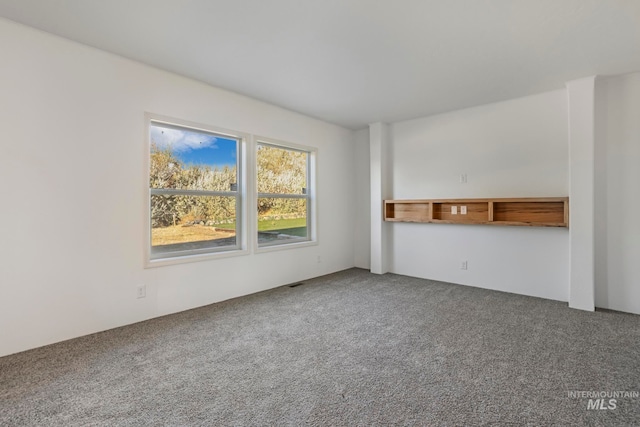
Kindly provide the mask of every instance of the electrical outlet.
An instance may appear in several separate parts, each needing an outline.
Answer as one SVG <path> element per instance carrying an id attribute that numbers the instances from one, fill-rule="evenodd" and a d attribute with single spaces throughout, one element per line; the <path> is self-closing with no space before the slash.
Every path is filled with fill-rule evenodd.
<path id="1" fill-rule="evenodd" d="M 451 206 L 451 214 L 453 215 L 457 215 L 458 211 L 457 210 L 457 206 Z"/>
<path id="2" fill-rule="evenodd" d="M 319 254 L 317 257 L 317 263 L 322 263 L 322 258 Z"/>
<path id="3" fill-rule="evenodd" d="M 467 183 L 467 174 L 465 173 L 461 174 L 460 175 L 459 177 L 460 183 Z"/>
<path id="4" fill-rule="evenodd" d="M 462 215 L 466 215 L 467 213 L 467 206 L 461 206 L 460 208 L 460 212 Z"/>
<path id="5" fill-rule="evenodd" d="M 136 288 L 136 297 L 139 298 L 145 298 L 146 296 L 146 285 L 142 284 L 143 285 L 138 285 Z"/>
<path id="6" fill-rule="evenodd" d="M 465 260 L 461 262 L 461 270 L 467 270 L 468 268 L 468 261 Z"/>

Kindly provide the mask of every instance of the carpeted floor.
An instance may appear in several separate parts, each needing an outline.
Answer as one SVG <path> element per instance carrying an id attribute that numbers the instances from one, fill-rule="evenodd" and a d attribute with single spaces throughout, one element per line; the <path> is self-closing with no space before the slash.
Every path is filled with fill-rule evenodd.
<path id="1" fill-rule="evenodd" d="M 565 303 L 393 275 L 378 276 L 357 268 L 308 281 L 298 287 L 284 287 L 6 357 L 0 359 L 0 426 L 64 426 L 231 425 L 355 425 L 640 425 L 640 398 L 617 397 L 615 409 L 588 409 L 588 396 L 570 397 L 569 392 L 640 392 L 640 316 L 604 311 L 590 313 L 569 309 Z"/>

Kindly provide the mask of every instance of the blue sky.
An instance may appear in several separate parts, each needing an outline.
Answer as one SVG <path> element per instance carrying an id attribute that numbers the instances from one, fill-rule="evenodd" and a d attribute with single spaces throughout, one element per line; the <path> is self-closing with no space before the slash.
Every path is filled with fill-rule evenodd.
<path id="1" fill-rule="evenodd" d="M 225 165 L 234 166 L 236 162 L 237 141 L 236 140 L 219 137 L 203 133 L 166 127 L 156 124 L 151 124 L 151 140 L 161 149 L 169 148 L 175 156 L 187 166 L 192 165 L 207 165 L 213 167 L 221 167 Z"/>

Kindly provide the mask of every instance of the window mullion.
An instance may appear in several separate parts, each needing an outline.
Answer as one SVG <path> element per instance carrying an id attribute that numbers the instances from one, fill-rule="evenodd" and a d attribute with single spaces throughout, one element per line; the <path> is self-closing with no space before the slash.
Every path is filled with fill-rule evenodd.
<path id="1" fill-rule="evenodd" d="M 285 194 L 273 193 L 258 193 L 258 198 L 280 198 L 301 199 L 309 199 L 309 195 L 301 194 L 291 194 L 283 193 Z"/>
<path id="2" fill-rule="evenodd" d="M 197 196 L 215 196 L 236 197 L 239 193 L 234 191 L 232 192 L 220 191 L 198 190 L 174 189 L 166 189 L 150 188 L 150 194 L 155 195 L 174 195 Z"/>

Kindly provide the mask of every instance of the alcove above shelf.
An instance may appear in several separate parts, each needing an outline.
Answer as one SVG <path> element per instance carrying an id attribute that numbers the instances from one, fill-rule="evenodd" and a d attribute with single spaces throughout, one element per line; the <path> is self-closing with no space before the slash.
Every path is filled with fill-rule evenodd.
<path id="1" fill-rule="evenodd" d="M 569 197 L 549 197 L 545 198 L 503 198 L 481 199 L 432 199 L 410 200 L 384 200 L 384 221 L 393 222 L 441 223 L 450 224 L 473 224 L 552 227 L 568 227 L 569 217 L 568 213 L 569 205 Z"/>

